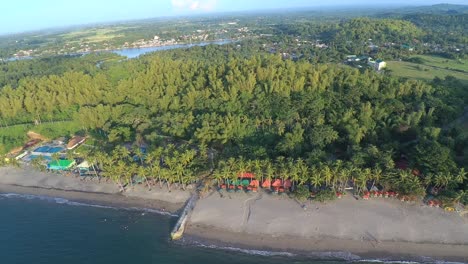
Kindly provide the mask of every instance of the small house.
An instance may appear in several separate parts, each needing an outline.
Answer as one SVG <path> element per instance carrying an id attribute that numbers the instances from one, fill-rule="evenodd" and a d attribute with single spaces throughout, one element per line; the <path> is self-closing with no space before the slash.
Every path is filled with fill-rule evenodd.
<path id="1" fill-rule="evenodd" d="M 368 65 L 372 67 L 375 71 L 380 71 L 385 68 L 386 68 L 386 62 L 382 60 L 379 59 L 375 61 L 370 60 L 368 63 Z"/>
<path id="2" fill-rule="evenodd" d="M 410 45 L 406 44 L 404 44 L 400 46 L 402 47 L 400 48 L 410 51 L 414 51 L 414 47 Z"/>
<path id="3" fill-rule="evenodd" d="M 75 136 L 72 138 L 71 138 L 67 145 L 67 149 L 70 150 L 74 149 L 75 148 L 81 144 L 85 142 L 86 138 L 87 137 Z"/>

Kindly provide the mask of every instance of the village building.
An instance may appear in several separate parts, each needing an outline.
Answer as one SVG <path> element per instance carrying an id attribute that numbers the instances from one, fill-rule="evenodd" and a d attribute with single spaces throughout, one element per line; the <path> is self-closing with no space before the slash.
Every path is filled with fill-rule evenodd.
<path id="1" fill-rule="evenodd" d="M 384 69 L 385 67 L 386 69 L 386 62 L 382 60 L 379 59 L 374 61 L 373 60 L 369 60 L 368 65 L 372 67 L 375 71 L 380 71 Z"/>

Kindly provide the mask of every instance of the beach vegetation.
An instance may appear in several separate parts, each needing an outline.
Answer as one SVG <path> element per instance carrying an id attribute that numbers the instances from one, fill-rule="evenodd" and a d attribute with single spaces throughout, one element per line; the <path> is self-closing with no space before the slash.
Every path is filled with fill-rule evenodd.
<path id="1" fill-rule="evenodd" d="M 336 193 L 336 192 L 330 189 L 324 189 L 326 190 L 321 190 L 316 193 L 314 199 L 315 201 L 322 202 L 332 201 L 336 199 L 337 198 Z"/>

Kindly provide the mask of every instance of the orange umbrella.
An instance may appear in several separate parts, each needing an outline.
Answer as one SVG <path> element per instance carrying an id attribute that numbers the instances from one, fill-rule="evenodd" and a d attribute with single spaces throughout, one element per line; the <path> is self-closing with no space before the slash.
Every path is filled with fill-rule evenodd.
<path id="1" fill-rule="evenodd" d="M 282 183 L 280 179 L 276 179 L 272 184 L 273 187 L 278 187 L 282 186 Z"/>
<path id="2" fill-rule="evenodd" d="M 241 173 L 237 176 L 240 178 L 247 178 L 251 179 L 255 178 L 255 174 L 250 172 L 244 172 L 246 173 Z"/>
<path id="3" fill-rule="evenodd" d="M 260 184 L 259 181 L 254 179 L 254 180 L 251 181 L 249 185 L 253 187 L 259 187 Z"/>
<path id="4" fill-rule="evenodd" d="M 288 179 L 284 181 L 284 188 L 290 188 L 292 185 L 291 181 Z"/>

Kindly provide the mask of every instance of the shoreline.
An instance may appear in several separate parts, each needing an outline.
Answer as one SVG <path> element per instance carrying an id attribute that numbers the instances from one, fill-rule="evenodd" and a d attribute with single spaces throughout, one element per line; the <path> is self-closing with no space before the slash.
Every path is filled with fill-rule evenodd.
<path id="1" fill-rule="evenodd" d="M 345 260 L 349 261 L 366 260 L 397 261 L 435 262 L 439 261 L 468 262 L 468 245 L 442 244 L 417 243 L 398 241 L 362 241 L 328 237 L 314 238 L 305 238 L 290 236 L 275 236 L 263 234 L 259 234 L 241 233 L 218 229 L 212 226 L 196 225 L 189 225 L 184 236 L 183 244 L 199 246 L 201 245 L 223 249 L 236 249 L 242 251 L 253 251 L 270 252 L 274 255 L 286 255 L 291 254 L 292 256 L 303 257 L 316 258 L 328 260 Z"/>
<path id="2" fill-rule="evenodd" d="M 175 215 L 184 205 L 184 203 L 171 203 L 158 200 L 154 200 L 132 197 L 125 196 L 121 194 L 113 194 L 93 192 L 80 191 L 66 190 L 50 188 L 34 187 L 15 185 L 10 185 L 0 184 L 0 194 L 7 194 L 30 195 L 39 197 L 58 198 L 66 199 L 72 202 L 76 202 L 89 205 L 104 206 L 108 206 L 114 208 L 120 208 L 125 209 L 125 208 L 148 209 L 159 211 L 163 214 Z"/>
<path id="3" fill-rule="evenodd" d="M 403 261 L 413 260 L 427 262 L 433 262 L 438 260 L 468 262 L 468 218 L 449 213 L 437 208 L 431 208 L 418 204 L 406 204 L 393 199 L 373 199 L 366 201 L 357 201 L 349 196 L 331 203 L 316 203 L 309 201 L 302 204 L 290 198 L 273 195 L 263 192 L 255 193 L 223 193 L 213 192 L 199 200 L 190 215 L 182 243 L 189 245 L 214 247 L 221 250 L 236 249 L 248 253 L 258 250 L 278 252 L 287 256 L 290 252 L 300 257 L 326 259 L 366 260 L 364 259 Z M 33 195 L 38 197 L 63 198 L 70 201 L 55 201 L 59 203 L 77 202 L 93 206 L 110 206 L 111 208 L 156 210 L 156 213 L 171 215 L 180 211 L 190 196 L 190 191 L 160 189 L 156 186 L 150 191 L 143 186 L 134 186 L 122 194 L 114 183 L 83 181 L 79 178 L 35 171 L 29 167 L 22 168 L 4 167 L 0 169 L 0 193 L 6 194 Z"/>
<path id="4" fill-rule="evenodd" d="M 76 202 L 81 202 L 96 205 L 110 206 L 120 208 L 126 208 L 133 207 L 159 210 L 174 213 L 180 210 L 191 196 L 190 191 L 184 191 L 176 189 L 170 191 L 163 187 L 155 186 L 149 191 L 146 186 L 137 185 L 130 187 L 122 193 L 114 183 L 102 182 L 99 183 L 91 180 L 85 180 L 79 177 L 67 176 L 56 174 L 37 171 L 30 167 L 26 166 L 21 168 L 9 167 L 0 167 L 0 193 L 13 193 L 25 195 L 29 195 L 44 196 L 54 198 L 64 198 Z"/>

